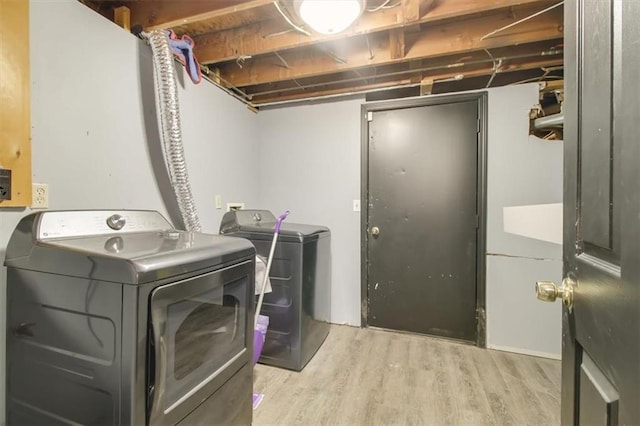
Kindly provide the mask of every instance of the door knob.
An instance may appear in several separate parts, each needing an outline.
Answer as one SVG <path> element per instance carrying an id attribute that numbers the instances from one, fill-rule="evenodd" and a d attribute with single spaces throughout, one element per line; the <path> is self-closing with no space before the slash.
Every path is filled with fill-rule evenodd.
<path id="1" fill-rule="evenodd" d="M 380 231 L 379 227 L 374 226 L 371 230 L 371 235 L 374 236 L 378 236 L 380 232 Z"/>
<path id="2" fill-rule="evenodd" d="M 565 278 L 562 283 L 562 285 L 558 287 L 554 282 L 548 281 L 540 281 L 536 282 L 536 293 L 538 299 L 547 302 L 554 302 L 557 298 L 561 298 L 563 303 L 568 309 L 571 312 L 573 306 L 574 296 L 574 290 L 575 282 L 570 278 Z"/>

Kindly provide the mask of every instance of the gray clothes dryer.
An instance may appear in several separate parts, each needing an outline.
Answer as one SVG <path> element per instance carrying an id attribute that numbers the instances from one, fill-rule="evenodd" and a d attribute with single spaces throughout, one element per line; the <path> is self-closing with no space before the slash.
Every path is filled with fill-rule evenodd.
<path id="1" fill-rule="evenodd" d="M 176 230 L 156 211 L 45 211 L 26 216 L 20 221 L 8 244 L 5 263 L 7 267 L 7 388 L 6 395 L 7 425 L 93 424 L 100 425 L 251 424 L 252 373 L 255 248 L 246 240 Z"/>
<path id="2" fill-rule="evenodd" d="M 261 314 L 269 316 L 269 326 L 260 362 L 266 364 L 299 371 L 303 369 L 322 344 L 329 332 L 331 288 L 330 232 L 328 227 L 290 223 L 285 221 L 282 225 L 278 239 L 270 273 L 272 292 L 265 295 Z M 276 220 L 273 214 L 266 210 L 239 210 L 226 213 L 222 220 L 220 233 L 225 235 L 246 238 L 254 244 L 257 254 L 266 258 L 269 253 Z"/>

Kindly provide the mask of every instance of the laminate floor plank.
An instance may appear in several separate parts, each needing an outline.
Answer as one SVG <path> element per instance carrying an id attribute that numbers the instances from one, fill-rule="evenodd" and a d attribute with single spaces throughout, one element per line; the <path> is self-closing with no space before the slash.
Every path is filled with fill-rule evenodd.
<path id="1" fill-rule="evenodd" d="M 544 359 L 484 349 L 432 337 L 379 330 L 333 325 L 327 340 L 301 373 L 258 364 L 255 369 L 254 391 L 265 394 L 263 402 L 254 412 L 254 425 L 521 425 L 560 425 L 560 361 Z"/>
<path id="2" fill-rule="evenodd" d="M 515 425 L 516 421 L 511 409 L 509 407 L 515 403 L 506 389 L 506 384 L 501 375 L 498 366 L 492 356 L 491 351 L 487 350 L 475 350 L 468 354 L 472 359 L 484 392 L 489 404 L 491 412 L 494 418 L 493 422 L 489 422 L 489 424 L 507 425 Z"/>

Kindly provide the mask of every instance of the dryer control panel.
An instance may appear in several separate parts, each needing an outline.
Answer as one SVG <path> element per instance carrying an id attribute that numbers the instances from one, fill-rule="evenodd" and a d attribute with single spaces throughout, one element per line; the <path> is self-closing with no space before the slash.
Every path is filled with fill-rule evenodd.
<path id="1" fill-rule="evenodd" d="M 57 211 L 43 212 L 38 225 L 37 240 L 43 240 L 74 237 L 75 238 L 88 236 L 117 234 L 135 232 L 143 232 L 164 231 L 173 229 L 172 225 L 159 213 L 155 211 L 98 210 L 90 211 Z"/>

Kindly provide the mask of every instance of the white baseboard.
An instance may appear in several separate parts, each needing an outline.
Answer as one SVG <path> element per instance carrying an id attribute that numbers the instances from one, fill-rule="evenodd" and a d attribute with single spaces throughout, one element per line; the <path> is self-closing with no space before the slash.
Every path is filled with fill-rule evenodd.
<path id="1" fill-rule="evenodd" d="M 503 346 L 488 344 L 486 348 L 502 351 L 516 353 L 533 356 L 552 359 L 561 360 L 561 354 L 544 352 L 526 349 Z"/>

